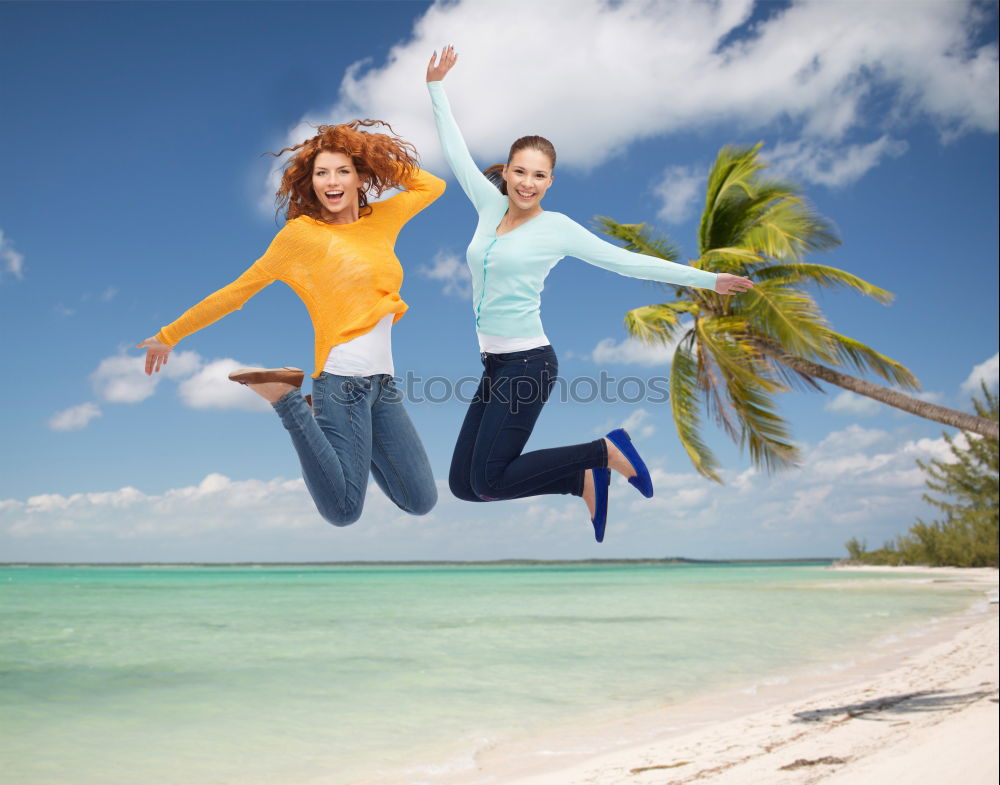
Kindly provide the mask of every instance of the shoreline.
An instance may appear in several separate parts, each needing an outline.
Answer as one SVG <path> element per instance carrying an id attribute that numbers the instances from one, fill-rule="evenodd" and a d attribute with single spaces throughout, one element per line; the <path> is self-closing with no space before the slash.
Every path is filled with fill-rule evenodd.
<path id="1" fill-rule="evenodd" d="M 602 785 L 745 785 L 758 782 L 770 785 L 865 785 L 896 780 L 918 785 L 995 783 L 998 778 L 998 572 L 993 569 L 862 566 L 830 566 L 837 571 L 912 573 L 916 581 L 936 584 L 941 590 L 978 590 L 983 595 L 965 610 L 889 637 L 855 654 L 851 662 L 827 662 L 778 680 L 766 680 L 589 728 L 560 729 L 541 737 L 484 749 L 459 769 L 412 772 L 398 782 L 438 785 Z"/>
<path id="2" fill-rule="evenodd" d="M 753 559 L 696 559 L 679 557 L 551 559 L 508 558 L 487 560 L 365 560 L 343 561 L 227 561 L 205 562 L 163 561 L 79 562 L 56 561 L 46 562 L 16 561 L 0 563 L 0 568 L 140 568 L 201 567 L 206 568 L 289 567 L 293 568 L 338 567 L 425 567 L 586 566 L 620 566 L 653 565 L 678 566 L 735 565 L 760 566 L 783 565 L 808 565 L 835 566 L 838 560 L 834 557 L 765 558 Z"/>

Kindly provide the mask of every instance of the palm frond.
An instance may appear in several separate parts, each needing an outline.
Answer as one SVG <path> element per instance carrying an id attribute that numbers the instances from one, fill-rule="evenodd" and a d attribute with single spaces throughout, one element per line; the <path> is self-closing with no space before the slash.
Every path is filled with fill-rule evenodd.
<path id="1" fill-rule="evenodd" d="M 727 214 L 725 209 L 726 199 L 733 199 L 737 192 L 742 192 L 748 197 L 752 190 L 751 184 L 756 174 L 763 166 L 756 156 L 763 143 L 759 143 L 751 147 L 728 145 L 721 149 L 709 172 L 706 188 L 706 198 L 698 232 L 700 252 L 723 245 L 731 245 L 731 243 L 714 242 L 713 238 L 725 233 L 725 227 Z"/>
<path id="2" fill-rule="evenodd" d="M 725 332 L 737 338 L 746 361 L 757 375 L 776 380 L 775 392 L 783 391 L 787 389 L 815 392 L 823 389 L 811 376 L 778 362 L 774 362 L 772 358 L 761 352 L 754 330 L 744 314 L 739 314 L 713 318 L 711 323 L 716 331 Z"/>
<path id="3" fill-rule="evenodd" d="M 764 261 L 763 257 L 754 250 L 736 247 L 726 247 L 722 248 L 714 248 L 707 251 L 692 264 L 698 268 L 717 273 L 721 272 L 739 275 L 751 276 L 758 265 Z"/>
<path id="4" fill-rule="evenodd" d="M 727 403 L 740 425 L 738 439 L 740 446 L 746 450 L 755 464 L 764 466 L 769 473 L 796 465 L 800 458 L 798 449 L 791 441 L 786 421 L 778 413 L 771 393 L 784 389 L 776 379 L 762 372 L 765 366 L 752 361 L 756 354 L 749 350 L 744 342 L 732 339 L 731 327 L 721 320 L 699 320 L 696 326 L 699 340 L 699 350 L 710 352 L 724 378 Z"/>
<path id="5" fill-rule="evenodd" d="M 668 343 L 674 338 L 681 325 L 680 318 L 684 315 L 694 315 L 697 311 L 697 306 L 692 302 L 679 302 L 645 306 L 628 311 L 625 316 L 624 325 L 628 334 L 647 344 Z"/>
<path id="6" fill-rule="evenodd" d="M 713 230 L 710 240 L 713 244 L 700 248 L 703 253 L 717 247 L 735 246 L 758 250 L 746 243 L 746 234 L 761 224 L 762 220 L 775 205 L 787 200 L 794 200 L 799 197 L 792 188 L 782 190 L 772 187 L 761 193 L 757 179 L 746 183 L 741 188 L 732 190 L 720 198 L 715 206 L 715 215 L 713 219 Z"/>
<path id="7" fill-rule="evenodd" d="M 840 243 L 833 224 L 812 208 L 797 185 L 774 178 L 763 178 L 760 173 L 767 166 L 758 156 L 761 147 L 759 143 L 752 147 L 723 147 L 710 171 L 706 191 L 706 203 L 699 229 L 699 255 L 704 256 L 714 249 L 728 247 L 743 247 L 776 259 L 800 260 L 805 253 L 828 250 Z"/>
<path id="8" fill-rule="evenodd" d="M 675 262 L 680 258 L 680 252 L 669 237 L 650 228 L 644 224 L 625 224 L 617 222 L 607 216 L 594 216 L 594 227 L 606 235 L 621 242 L 626 250 L 657 257 L 668 261 Z"/>
<path id="9" fill-rule="evenodd" d="M 703 347 L 707 349 L 716 364 L 728 378 L 741 378 L 748 384 L 758 386 L 770 392 L 783 392 L 785 387 L 770 376 L 770 364 L 765 361 L 751 340 L 746 319 L 740 316 L 705 319 L 699 319 L 694 326 L 697 338 Z"/>
<path id="10" fill-rule="evenodd" d="M 746 320 L 752 333 L 766 336 L 791 352 L 809 358 L 829 361 L 833 358 L 828 346 L 829 326 L 815 302 L 807 292 L 783 282 L 771 280 L 762 282 L 746 293 L 739 295 L 739 301 L 735 306 Z"/>
<path id="11" fill-rule="evenodd" d="M 778 413 L 773 397 L 758 388 L 744 386 L 739 383 L 728 383 L 726 388 L 730 403 L 740 420 L 743 429 L 741 434 L 740 443 L 756 466 L 762 466 L 771 473 L 797 466 L 802 460 L 798 447 L 791 440 L 791 435 L 786 422 Z"/>
<path id="12" fill-rule="evenodd" d="M 723 392 L 725 377 L 719 368 L 712 353 L 698 341 L 695 345 L 697 364 L 697 382 L 702 391 L 708 415 L 713 419 L 718 427 L 722 429 L 731 440 L 738 441 L 740 431 L 736 420 L 732 415 Z"/>
<path id="13" fill-rule="evenodd" d="M 799 261 L 806 253 L 826 251 L 841 244 L 832 223 L 818 214 L 792 185 L 769 183 L 760 183 L 760 192 L 751 200 L 740 206 L 745 215 L 742 230 L 734 243 L 755 250 L 772 259 Z"/>
<path id="14" fill-rule="evenodd" d="M 717 472 L 718 464 L 717 459 L 700 436 L 701 418 L 699 403 L 699 386 L 697 380 L 697 365 L 689 347 L 682 343 L 675 350 L 671 366 L 670 381 L 670 398 L 673 417 L 679 439 L 694 467 L 700 474 L 721 484 L 721 480 Z"/>
<path id="15" fill-rule="evenodd" d="M 786 264 L 773 264 L 755 269 L 754 276 L 757 281 L 774 281 L 786 284 L 803 283 L 812 283 L 825 288 L 835 288 L 839 287 L 851 289 L 873 299 L 882 304 L 890 304 L 895 296 L 889 291 L 876 286 L 850 273 L 831 266 L 809 263 L 788 263 Z"/>
<path id="16" fill-rule="evenodd" d="M 869 371 L 902 389 L 919 390 L 921 385 L 912 372 L 900 363 L 856 340 L 827 329 L 828 340 L 836 355 L 838 364 L 851 367 L 860 372 Z"/>

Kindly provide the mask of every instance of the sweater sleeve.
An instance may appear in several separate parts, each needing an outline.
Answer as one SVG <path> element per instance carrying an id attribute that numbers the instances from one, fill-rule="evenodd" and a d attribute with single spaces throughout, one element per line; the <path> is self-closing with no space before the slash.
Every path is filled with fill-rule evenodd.
<path id="1" fill-rule="evenodd" d="M 675 263 L 652 256 L 632 252 L 601 239 L 564 215 L 564 226 L 560 227 L 565 255 L 572 256 L 599 267 L 630 277 L 657 281 L 670 284 L 715 290 L 717 275 L 688 265 Z"/>
<path id="2" fill-rule="evenodd" d="M 473 160 L 451 111 L 449 103 L 441 81 L 426 83 L 431 96 L 435 120 L 443 152 L 448 163 L 460 185 L 476 209 L 481 212 L 484 207 L 503 198 L 499 191 L 482 173 Z"/>
<path id="3" fill-rule="evenodd" d="M 402 184 L 404 190 L 380 203 L 382 211 L 391 216 L 393 221 L 397 224 L 397 230 L 417 213 L 424 209 L 441 196 L 445 189 L 446 184 L 443 180 L 426 171 L 417 169 L 409 179 Z"/>
<path id="4" fill-rule="evenodd" d="M 283 229 L 272 242 L 266 254 L 234 281 L 210 295 L 183 313 L 177 320 L 161 328 L 156 338 L 171 347 L 189 335 L 217 321 L 226 315 L 241 308 L 252 296 L 276 280 L 276 276 L 269 272 L 273 267 L 270 258 L 278 252 L 282 244 Z"/>

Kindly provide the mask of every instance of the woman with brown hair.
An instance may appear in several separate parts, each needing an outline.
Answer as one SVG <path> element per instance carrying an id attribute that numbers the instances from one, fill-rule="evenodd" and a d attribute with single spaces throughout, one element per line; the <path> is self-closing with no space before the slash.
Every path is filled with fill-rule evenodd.
<path id="1" fill-rule="evenodd" d="M 362 130 L 383 122 L 358 120 L 347 124 L 319 126 L 315 136 L 279 153 L 292 152 L 276 195 L 287 219 L 263 256 L 233 282 L 209 296 L 137 347 L 146 349 L 146 374 L 158 372 L 178 341 L 237 309 L 267 285 L 279 280 L 289 285 L 304 302 L 313 323 L 315 337 L 312 408 L 299 391 L 305 372 L 294 368 L 248 368 L 235 370 L 228 378 L 245 385 L 271 403 L 291 437 L 301 463 L 304 480 L 321 516 L 338 527 L 355 522 L 361 515 L 370 472 L 381 489 L 405 512 L 423 516 L 436 504 L 437 493 L 429 462 L 392 379 L 391 327 L 408 310 L 399 293 L 404 273 L 393 249 L 398 234 L 405 223 L 444 192 L 444 181 L 418 168 L 415 148 L 393 134 Z M 392 188 L 402 192 L 377 203 L 368 201 Z"/>
<path id="2" fill-rule="evenodd" d="M 753 282 L 738 276 L 714 273 L 631 252 L 603 241 L 565 215 L 543 210 L 540 203 L 553 181 L 556 153 L 553 144 L 541 136 L 524 136 L 513 143 L 506 163 L 481 172 L 469 153 L 450 108 L 442 81 L 458 59 L 453 47 L 445 47 L 439 59 L 435 51 L 428 64 L 426 76 L 442 150 L 461 187 L 478 212 L 478 222 L 466 255 L 472 278 L 474 313 L 484 370 L 477 393 L 465 417 L 453 455 L 449 479 L 451 492 L 460 499 L 479 502 L 548 494 L 571 494 L 585 499 L 597 541 L 604 540 L 611 469 L 620 473 L 647 498 L 654 494 L 649 472 L 624 429 L 614 429 L 607 437 L 580 444 L 523 452 L 558 372 L 557 358 L 542 329 L 539 300 L 547 273 L 566 255 L 627 276 L 709 289 L 726 295 L 748 290 Z"/>

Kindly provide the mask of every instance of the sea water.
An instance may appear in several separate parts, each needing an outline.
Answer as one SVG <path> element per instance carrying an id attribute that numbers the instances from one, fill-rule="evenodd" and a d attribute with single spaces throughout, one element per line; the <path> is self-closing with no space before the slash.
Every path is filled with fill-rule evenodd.
<path id="1" fill-rule="evenodd" d="M 676 703 L 727 686 L 754 683 L 839 654 L 971 604 L 973 594 L 937 591 L 891 576 L 832 571 L 820 565 L 572 565 L 0 567 L 0 782 L 21 785 L 343 784 L 389 772 L 414 771 L 413 782 L 431 781 L 436 768 L 468 766 L 478 749 L 569 723 L 584 723 Z"/>

